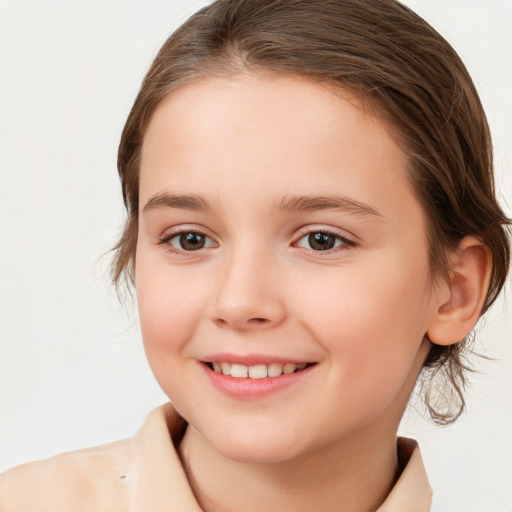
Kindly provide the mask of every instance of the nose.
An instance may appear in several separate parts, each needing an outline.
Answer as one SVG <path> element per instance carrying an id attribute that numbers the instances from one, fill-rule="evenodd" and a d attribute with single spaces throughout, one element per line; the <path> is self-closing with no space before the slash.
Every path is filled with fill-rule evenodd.
<path id="1" fill-rule="evenodd" d="M 219 272 L 216 294 L 212 301 L 210 309 L 210 317 L 213 322 L 222 327 L 228 326 L 237 330 L 263 329 L 281 324 L 286 316 L 285 288 L 281 284 L 282 275 L 274 258 L 240 251 L 238 254 L 233 253 L 224 263 L 224 267 Z"/>

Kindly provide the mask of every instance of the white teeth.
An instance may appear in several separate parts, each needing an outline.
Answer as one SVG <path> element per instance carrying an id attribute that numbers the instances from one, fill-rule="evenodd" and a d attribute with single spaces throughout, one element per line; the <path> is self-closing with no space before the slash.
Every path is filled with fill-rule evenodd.
<path id="1" fill-rule="evenodd" d="M 239 364 L 232 364 L 228 362 L 213 362 L 212 365 L 215 372 L 230 376 L 237 378 L 241 378 L 262 379 L 268 377 L 277 377 L 283 374 L 288 375 L 293 373 L 296 371 L 306 368 L 307 364 L 303 363 L 296 364 L 288 363 L 284 365 L 279 363 L 261 364 L 250 366 Z"/>
<path id="2" fill-rule="evenodd" d="M 238 364 L 232 364 L 231 367 L 231 375 L 232 377 L 243 378 L 247 378 L 248 376 L 248 367 L 244 365 Z"/>
<path id="3" fill-rule="evenodd" d="M 278 363 L 271 363 L 268 367 L 268 376 L 271 377 L 276 377 L 282 375 L 283 365 Z"/>
<path id="4" fill-rule="evenodd" d="M 267 376 L 267 367 L 264 363 L 259 365 L 255 365 L 248 368 L 248 374 L 250 378 L 255 379 L 259 379 L 266 378 Z"/>

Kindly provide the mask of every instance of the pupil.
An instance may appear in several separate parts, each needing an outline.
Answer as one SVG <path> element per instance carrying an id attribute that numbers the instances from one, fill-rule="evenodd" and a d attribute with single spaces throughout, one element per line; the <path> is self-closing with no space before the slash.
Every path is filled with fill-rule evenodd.
<path id="1" fill-rule="evenodd" d="M 313 233 L 308 236 L 308 241 L 311 247 L 316 250 L 328 250 L 333 248 L 335 244 L 335 238 L 333 235 L 317 232 L 319 233 Z"/>
<path id="2" fill-rule="evenodd" d="M 198 233 L 189 232 L 191 233 L 182 234 L 179 241 L 182 248 L 186 250 L 197 250 L 203 248 L 205 240 L 204 236 Z"/>

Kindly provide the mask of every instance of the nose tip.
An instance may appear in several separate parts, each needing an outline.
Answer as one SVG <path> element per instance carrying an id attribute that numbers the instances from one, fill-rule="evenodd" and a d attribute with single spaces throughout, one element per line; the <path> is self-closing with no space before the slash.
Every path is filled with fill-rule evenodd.
<path id="1" fill-rule="evenodd" d="M 216 318 L 216 323 L 222 326 L 230 326 L 238 330 L 264 327 L 272 323 L 271 319 L 259 317 L 251 318 L 250 315 L 246 314 L 242 311 L 237 312 L 233 311 L 227 312 L 225 310 L 224 314 Z"/>
<path id="2" fill-rule="evenodd" d="M 285 302 L 282 289 L 278 286 L 273 278 L 274 272 L 268 268 L 262 269 L 261 261 L 257 271 L 254 270 L 255 265 L 245 258 L 238 264 L 229 266 L 224 273 L 219 274 L 217 293 L 211 305 L 210 316 L 215 323 L 222 327 L 230 327 L 238 330 L 261 329 L 277 325 L 285 319 Z"/>
<path id="3" fill-rule="evenodd" d="M 279 324 L 282 320 L 284 316 L 284 309 L 274 300 L 254 297 L 251 302 L 242 302 L 234 303 L 226 300 L 225 289 L 223 299 L 217 301 L 212 320 L 220 326 L 229 327 L 239 330 L 260 329 Z"/>

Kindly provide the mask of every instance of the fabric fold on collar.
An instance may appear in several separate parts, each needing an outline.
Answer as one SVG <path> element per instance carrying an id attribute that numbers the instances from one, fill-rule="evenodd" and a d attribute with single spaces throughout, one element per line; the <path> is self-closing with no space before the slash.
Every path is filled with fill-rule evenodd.
<path id="1" fill-rule="evenodd" d="M 131 489 L 131 495 L 129 512 L 162 512 L 166 511 L 197 512 L 201 510 L 191 490 L 184 470 L 175 448 L 173 440 L 181 436 L 186 426 L 185 421 L 180 417 L 171 404 L 167 403 L 155 409 L 150 413 L 133 439 L 133 468 L 127 476 L 127 484 Z"/>
<path id="2" fill-rule="evenodd" d="M 411 439 L 399 437 L 397 441 L 397 447 L 399 458 L 402 463 L 403 469 L 395 485 L 385 501 L 376 512 L 427 512 L 430 510 L 432 501 L 432 492 L 417 442 Z"/>

